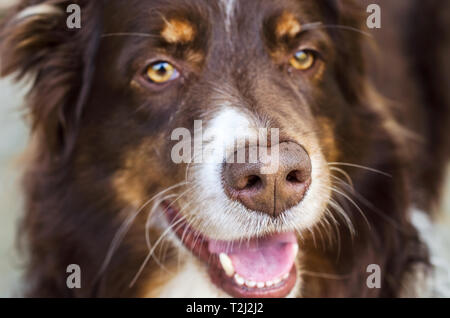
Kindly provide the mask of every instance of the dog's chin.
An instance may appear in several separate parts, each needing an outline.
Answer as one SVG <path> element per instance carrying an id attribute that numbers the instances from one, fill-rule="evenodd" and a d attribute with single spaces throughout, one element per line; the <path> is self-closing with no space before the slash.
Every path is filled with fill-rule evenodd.
<path id="1" fill-rule="evenodd" d="M 279 298 L 292 296 L 298 281 L 298 267 L 296 263 L 298 248 L 297 238 L 294 232 L 274 233 L 266 236 L 229 241 L 212 239 L 196 230 L 184 220 L 175 207 L 167 202 L 163 204 L 169 224 L 175 225 L 173 231 L 178 239 L 190 253 L 200 260 L 207 272 L 212 283 L 232 297 L 246 298 L 273 297 Z"/>

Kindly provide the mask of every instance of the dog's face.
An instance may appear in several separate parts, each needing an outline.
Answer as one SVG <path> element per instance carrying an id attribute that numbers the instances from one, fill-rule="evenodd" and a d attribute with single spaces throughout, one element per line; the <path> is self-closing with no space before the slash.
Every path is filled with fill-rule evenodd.
<path id="1" fill-rule="evenodd" d="M 298 247 L 295 235 L 305 233 L 325 217 L 331 194 L 331 179 L 328 163 L 340 159 L 334 134 L 338 118 L 346 115 L 350 123 L 352 116 L 336 75 L 338 53 L 330 35 L 324 27 L 323 7 L 311 1 L 225 1 L 135 1 L 131 4 L 123 1 L 112 1 L 106 6 L 104 16 L 104 31 L 99 50 L 91 96 L 86 106 L 77 149 L 82 172 L 86 166 L 105 167 L 117 204 L 138 209 L 156 194 L 161 193 L 148 207 L 159 205 L 149 216 L 150 227 L 161 227 L 166 239 L 183 241 L 185 249 L 203 261 L 202 267 L 216 284 L 233 296 L 287 296 L 294 287 L 298 269 L 294 264 Z M 234 145 L 245 139 L 257 139 L 259 128 L 279 129 L 280 166 L 274 177 L 261 175 L 254 166 L 226 164 L 226 159 Z M 201 161 L 191 152 L 192 163 L 176 163 L 173 156 L 177 140 L 173 140 L 173 132 L 180 128 L 187 129 L 193 138 L 187 142 L 189 150 L 201 137 L 203 149 Z M 194 125 L 194 121 L 201 121 L 202 137 Z M 171 215 L 164 218 L 164 210 Z"/>
<path id="2" fill-rule="evenodd" d="M 136 278 L 143 294 L 156 295 L 165 285 L 160 264 L 175 274 L 180 268 L 179 263 L 190 262 L 221 291 L 232 296 L 248 297 L 252 296 L 281 297 L 295 295 L 301 290 L 303 295 L 313 295 L 317 290 L 305 284 L 302 269 L 312 262 L 320 269 L 329 268 L 325 253 L 316 253 L 317 241 L 326 241 L 315 234 L 319 225 L 332 232 L 329 225 L 349 222 L 332 195 L 337 179 L 332 173 L 333 169 L 347 177 L 346 173 L 333 165 L 339 161 L 364 163 L 371 146 L 371 134 L 360 132 L 371 127 L 371 110 L 359 107 L 358 91 L 364 89 L 357 35 L 345 36 L 328 25 L 341 21 L 343 14 L 334 1 L 304 1 L 300 0 L 264 1 L 229 0 L 203 1 L 113 1 L 103 3 L 98 19 L 102 19 L 96 54 L 88 57 L 93 64 L 89 92 L 85 98 L 70 161 L 72 181 L 82 201 L 95 201 L 111 211 L 108 217 L 116 224 L 130 224 L 128 246 L 138 251 L 137 262 L 153 263 L 153 272 L 144 266 Z M 263 174 L 261 161 L 234 163 L 228 160 L 240 147 L 249 151 L 253 147 L 267 150 L 272 163 L 277 152 L 277 169 Z M 187 155 L 191 162 L 178 162 L 175 158 L 181 145 L 193 151 Z M 269 131 L 267 145 L 261 145 L 260 128 Z M 188 132 L 192 139 L 182 141 L 178 132 Z M 200 144 L 203 150 L 200 158 L 195 146 Z M 161 253 L 161 245 L 167 250 L 177 253 Z M 354 23 L 348 16 L 346 22 Z"/>

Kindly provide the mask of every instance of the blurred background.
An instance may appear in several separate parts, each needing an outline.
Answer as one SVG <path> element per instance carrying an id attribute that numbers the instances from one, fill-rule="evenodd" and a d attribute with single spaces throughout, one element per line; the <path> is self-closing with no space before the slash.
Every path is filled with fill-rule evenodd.
<path id="1" fill-rule="evenodd" d="M 28 134 L 27 128 L 21 114 L 21 105 L 23 101 L 23 96 L 26 89 L 25 85 L 13 85 L 9 79 L 3 80 L 0 80 L 0 202 L 0 297 L 6 297 L 18 294 L 20 276 L 21 274 L 21 260 L 15 248 L 15 243 L 17 224 L 21 214 L 22 205 L 19 188 L 21 170 L 20 161 L 20 157 L 26 147 Z M 7 7 L 13 4 L 15 0 L 0 0 L 0 19 Z"/>
<path id="2" fill-rule="evenodd" d="M 0 79 L 0 297 L 7 297 L 20 295 L 20 280 L 23 261 L 16 249 L 17 226 L 22 212 L 22 200 L 20 190 L 20 178 L 22 170 L 21 158 L 28 142 L 29 132 L 24 120 L 22 106 L 27 87 L 26 83 L 13 84 L 11 78 Z M 441 208 L 442 212 L 434 227 L 425 229 L 431 233 L 437 241 L 437 245 L 440 253 L 444 253 L 446 260 L 435 258 L 434 263 L 442 264 L 443 275 L 450 275 L 450 270 L 447 266 L 450 255 L 450 173 L 448 173 L 448 180 Z M 0 19 L 4 10 L 16 0 L 0 0 Z M 445 287 L 450 289 L 450 276 Z M 446 268 L 449 273 L 444 273 Z"/>
<path id="3" fill-rule="evenodd" d="M 18 218 L 20 218 L 22 202 L 18 188 L 21 171 L 20 156 L 26 146 L 27 140 L 28 132 L 21 115 L 20 106 L 22 102 L 22 97 L 24 89 L 16 86 L 12 86 L 9 80 L 1 80 L 0 83 L 0 190 L 0 297 L 8 296 L 16 292 L 15 287 L 18 280 L 21 266 L 20 261 L 15 250 L 15 238 Z"/>

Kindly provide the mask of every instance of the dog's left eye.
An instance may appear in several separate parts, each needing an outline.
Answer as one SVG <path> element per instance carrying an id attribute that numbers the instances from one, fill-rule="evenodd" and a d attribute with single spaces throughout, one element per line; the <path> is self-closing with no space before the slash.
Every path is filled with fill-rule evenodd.
<path id="1" fill-rule="evenodd" d="M 149 65 L 146 70 L 146 76 L 149 81 L 153 83 L 159 84 L 163 84 L 171 81 L 177 79 L 180 75 L 178 71 L 171 63 L 164 61 L 158 61 Z"/>
<path id="2" fill-rule="evenodd" d="M 307 70 L 313 67 L 315 63 L 316 57 L 314 52 L 310 50 L 299 50 L 294 54 L 290 60 L 290 65 L 296 69 L 302 71 Z"/>

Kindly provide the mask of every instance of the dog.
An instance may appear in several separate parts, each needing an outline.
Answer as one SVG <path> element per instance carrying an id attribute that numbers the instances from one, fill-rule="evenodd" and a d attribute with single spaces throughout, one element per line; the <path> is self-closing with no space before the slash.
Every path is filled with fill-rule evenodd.
<path id="1" fill-rule="evenodd" d="M 1 45 L 2 76 L 13 74 L 19 79 L 28 78 L 33 82 L 26 104 L 32 139 L 28 165 L 24 178 L 25 214 L 18 232 L 27 256 L 23 295 L 30 297 L 396 297 L 420 294 L 420 275 L 432 270 L 429 249 L 412 221 L 414 208 L 430 216 L 438 200 L 448 154 L 448 74 L 444 48 L 450 37 L 445 16 L 449 6 L 437 0 L 416 5 L 408 1 L 382 1 L 382 27 L 371 31 L 365 26 L 367 1 L 309 0 L 200 0 L 110 1 L 22 0 L 2 24 Z M 81 29 L 68 29 L 66 8 L 75 3 L 81 10 Z M 67 287 L 67 268 L 72 264 L 79 266 L 81 281 L 79 288 Z M 250 149 L 269 154 L 250 162 Z M 440 41 L 430 40 L 429 32 L 441 32 Z M 263 167 L 276 161 L 276 169 L 263 173 Z M 244 162 L 233 161 L 242 149 Z M 259 139 L 261 128 L 267 132 L 264 141 Z M 182 132 L 194 137 L 187 140 L 181 138 Z M 202 151 L 189 151 L 199 145 Z M 174 154 L 184 158 L 174 161 Z"/>

